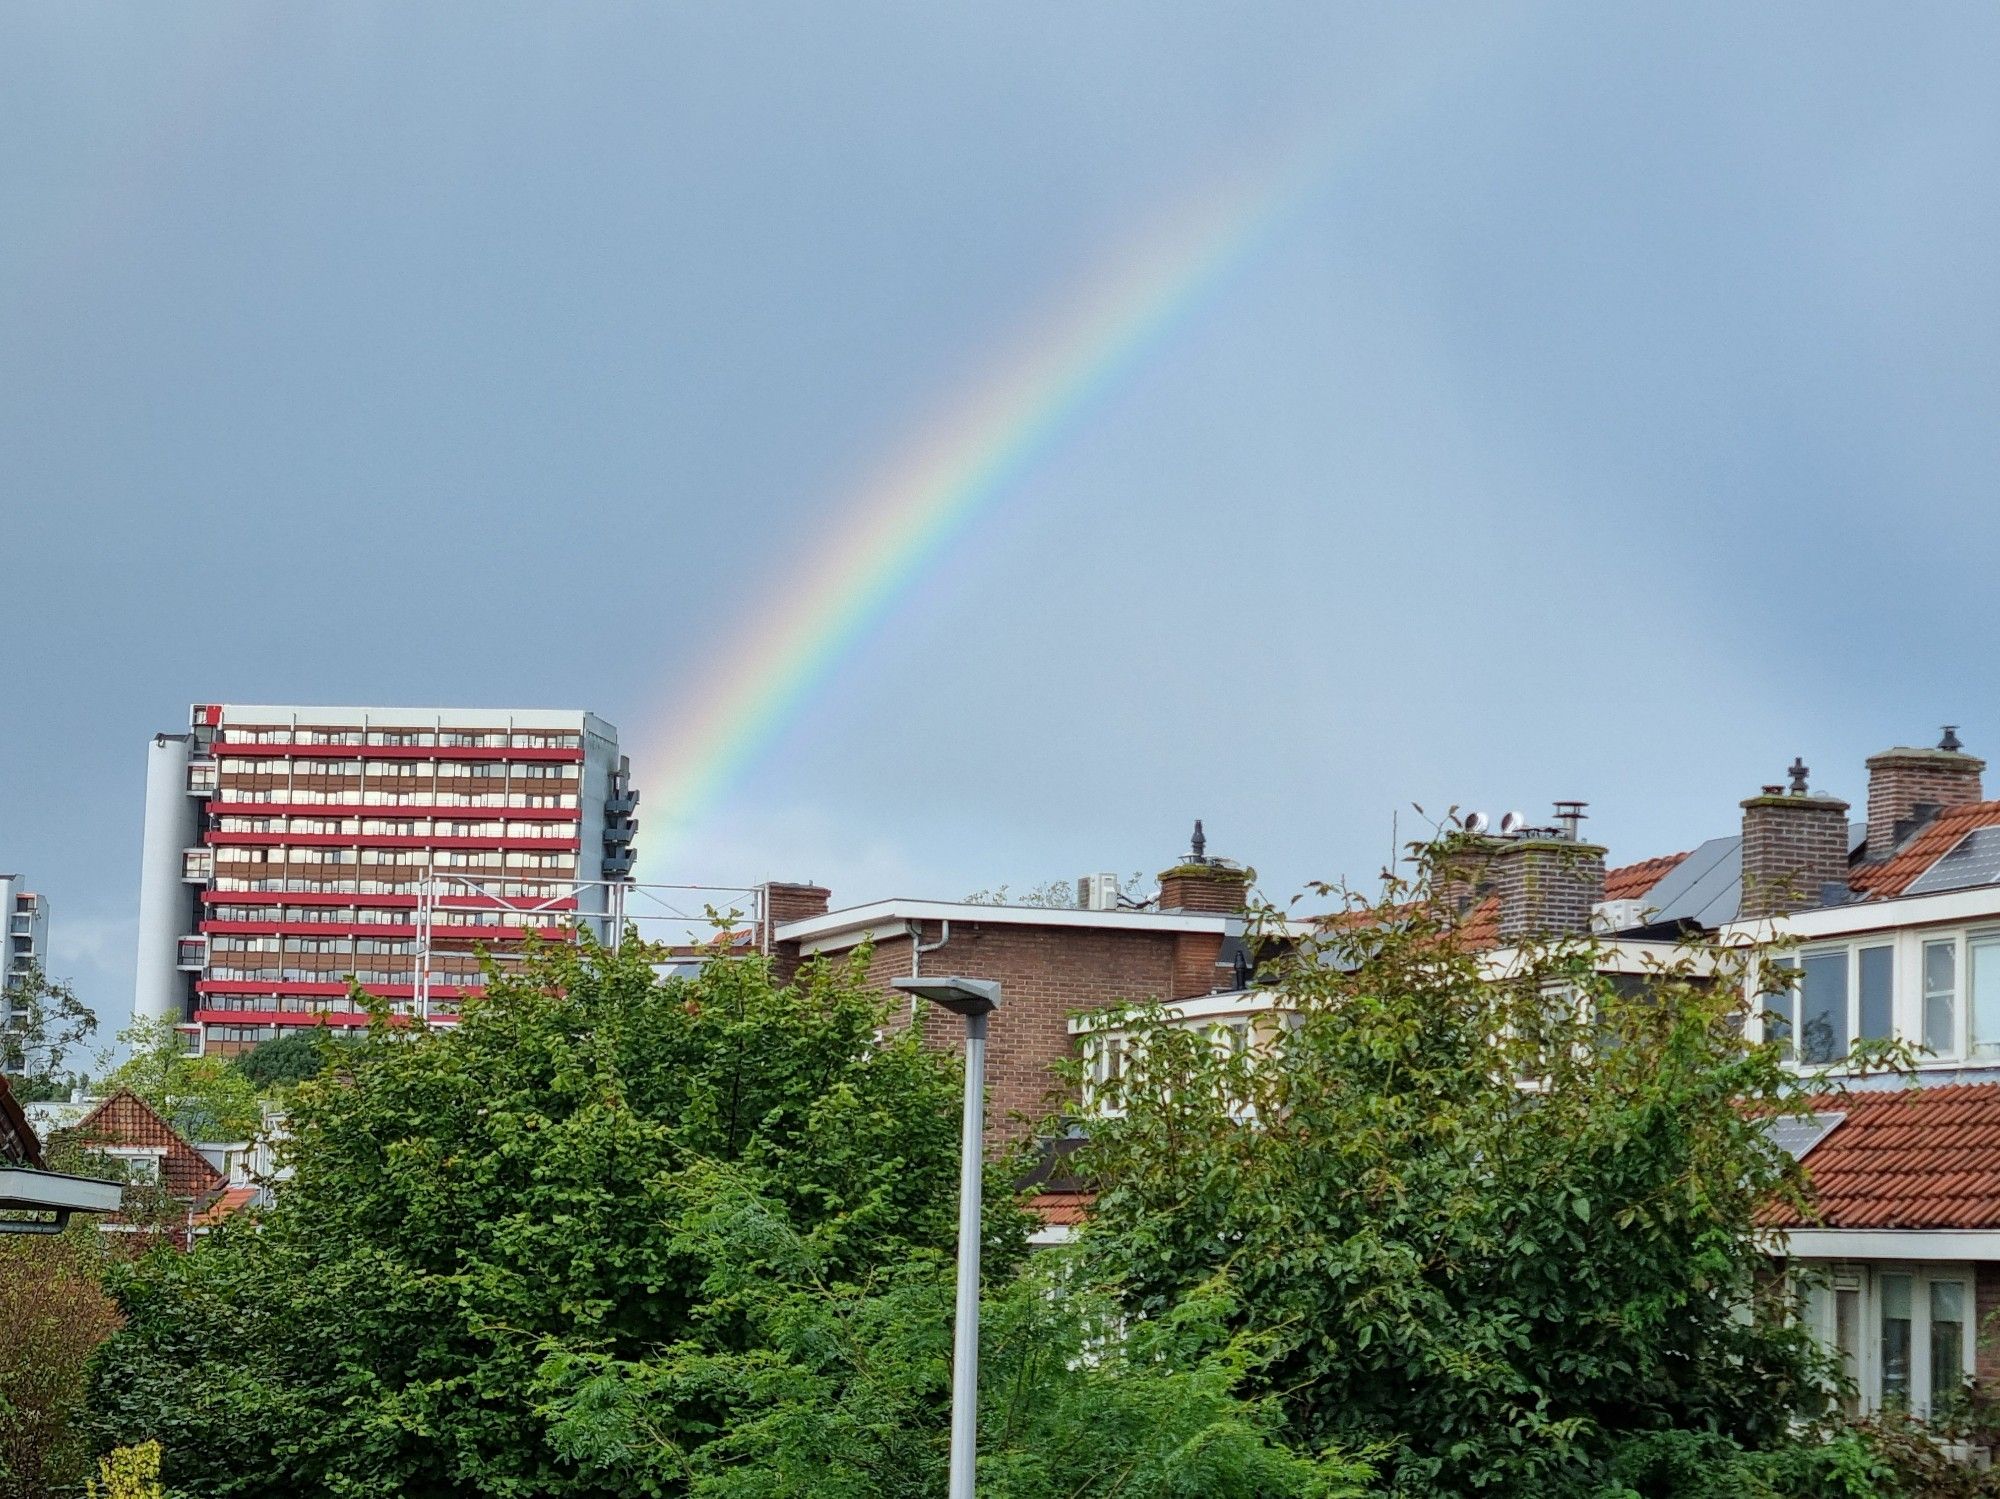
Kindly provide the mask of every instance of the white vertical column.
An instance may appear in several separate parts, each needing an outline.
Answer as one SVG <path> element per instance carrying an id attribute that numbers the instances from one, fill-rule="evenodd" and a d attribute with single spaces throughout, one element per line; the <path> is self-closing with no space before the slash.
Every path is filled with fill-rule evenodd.
<path id="1" fill-rule="evenodd" d="M 191 753 L 191 735 L 156 735 L 149 744 L 138 914 L 138 946 L 133 1018 L 181 1020 L 182 983 L 177 965 L 178 945 L 189 907 L 188 887 L 182 882 L 182 851 L 198 842 L 200 801 L 187 792 L 187 776 Z"/>

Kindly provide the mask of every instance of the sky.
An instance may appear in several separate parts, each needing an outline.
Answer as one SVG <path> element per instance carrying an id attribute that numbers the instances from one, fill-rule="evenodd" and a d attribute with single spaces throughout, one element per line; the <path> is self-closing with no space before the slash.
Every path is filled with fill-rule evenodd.
<path id="1" fill-rule="evenodd" d="M 1734 830 L 1738 802 L 1803 754 L 1819 788 L 1860 800 L 1865 755 L 1957 724 L 1973 752 L 2000 752 L 1995 478 L 2000 478 L 2000 11 L 1988 6 L 1140 3 L 637 5 L 0 4 L 0 861 L 51 898 L 52 966 L 117 1026 L 129 1012 L 145 743 L 200 701 L 584 707 L 619 725 L 641 794 L 642 875 L 682 884 L 817 879 L 843 904 L 1162 868 L 1185 849 L 1192 819 L 1280 899 L 1313 878 L 1371 878 L 1425 816 L 1583 800 L 1615 863 Z M 1099 346 L 1078 308 L 1157 260 L 1191 222 L 1222 248 L 1146 304 L 1145 338 Z M 1009 461 L 976 496 L 955 481 L 961 413 L 1060 348 L 1075 378 L 1042 406 L 1000 407 L 983 439 Z M 934 539 L 898 571 L 882 496 L 917 455 L 942 453 Z M 813 660 L 782 683 L 755 643 L 773 618 L 794 619 Z M 812 613 L 835 564 L 864 535 L 847 616 Z M 755 724 L 714 718 L 718 680 L 757 705 Z"/>

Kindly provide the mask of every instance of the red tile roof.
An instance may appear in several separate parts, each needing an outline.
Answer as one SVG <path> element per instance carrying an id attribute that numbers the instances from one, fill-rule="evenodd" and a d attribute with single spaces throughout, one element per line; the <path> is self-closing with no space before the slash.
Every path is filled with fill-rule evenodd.
<path id="1" fill-rule="evenodd" d="M 153 1109 L 129 1089 L 120 1089 L 80 1119 L 70 1132 L 83 1144 L 109 1147 L 130 1146 L 156 1148 L 161 1151 L 160 1182 L 170 1194 L 181 1199 L 200 1199 L 220 1190 L 227 1180 Z"/>
<path id="2" fill-rule="evenodd" d="M 1077 1226 L 1085 1222 L 1097 1195 L 1094 1191 L 1076 1190 L 1041 1193 L 1029 1198 L 1026 1205 L 1029 1211 L 1036 1214 L 1046 1226 Z"/>
<path id="3" fill-rule="evenodd" d="M 1689 855 L 1683 851 L 1608 870 L 1606 875 L 1605 900 L 1637 899 L 1647 894 Z"/>
<path id="4" fill-rule="evenodd" d="M 1648 893 L 1688 855 L 1685 851 L 1607 870 L 1604 900 L 1637 899 Z M 1497 896 L 1488 895 L 1472 906 L 1458 924 L 1458 936 L 1464 946 L 1475 951 L 1489 949 L 1502 945 L 1499 930 L 1499 902 Z"/>
<path id="5" fill-rule="evenodd" d="M 258 1196 L 258 1189 L 254 1187 L 226 1188 L 194 1219 L 196 1228 L 212 1227 L 248 1206 Z"/>
<path id="6" fill-rule="evenodd" d="M 2000 825 L 2000 800 L 1965 804 L 1945 810 L 1911 838 L 1901 850 L 1882 862 L 1857 866 L 1849 874 L 1850 887 L 1874 899 L 1897 897 L 1968 833 L 1977 829 Z"/>
<path id="7" fill-rule="evenodd" d="M 1804 1159 L 1813 1197 L 1813 1215 L 1802 1219 L 1790 1208 L 1773 1205 L 1760 1216 L 1764 1226 L 1893 1229 L 2000 1229 L 2000 1082 L 1857 1092 L 1821 1101 L 1823 1109 L 1846 1116 Z"/>
<path id="8" fill-rule="evenodd" d="M 5 1077 L 0 1075 L 0 1164 L 24 1164 L 31 1167 L 41 1167 L 43 1160 L 39 1140 L 19 1103 L 14 1097 Z"/>

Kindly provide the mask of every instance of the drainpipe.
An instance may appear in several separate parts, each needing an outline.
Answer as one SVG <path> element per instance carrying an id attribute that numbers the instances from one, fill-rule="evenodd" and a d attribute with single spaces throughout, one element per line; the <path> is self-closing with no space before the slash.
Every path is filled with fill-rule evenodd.
<path id="1" fill-rule="evenodd" d="M 907 933 L 912 943 L 911 977 L 919 977 L 922 955 L 939 950 L 950 941 L 950 920 L 946 918 L 941 920 L 941 934 L 936 942 L 926 944 L 921 941 L 921 924 L 914 921 L 907 923 Z M 922 999 L 913 993 L 911 999 L 911 1019 L 914 1024 Z"/>

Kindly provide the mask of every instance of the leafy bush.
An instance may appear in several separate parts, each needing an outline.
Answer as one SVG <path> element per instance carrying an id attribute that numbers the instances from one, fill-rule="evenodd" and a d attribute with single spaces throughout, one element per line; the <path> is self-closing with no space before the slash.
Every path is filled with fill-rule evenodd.
<path id="1" fill-rule="evenodd" d="M 96 1232 L 80 1226 L 59 1236 L 0 1234 L 0 1499 L 27 1499 L 74 1490 L 89 1468 L 92 1447 L 81 1419 L 88 1357 L 118 1324 L 118 1312 L 101 1285 L 106 1251 Z"/>
<path id="2" fill-rule="evenodd" d="M 749 1190 L 810 1246 L 829 1281 L 853 1284 L 955 1242 L 958 1086 L 952 1062 L 909 1035 L 877 1043 L 888 1012 L 854 967 L 810 967 L 795 986 L 776 987 L 761 960 L 715 961 L 697 979 L 657 979 L 649 952 L 632 945 L 617 953 L 549 947 L 467 1009 L 458 1029 L 414 1034 L 380 1022 L 332 1074 L 298 1085 L 291 1112 L 293 1176 L 254 1230 L 227 1226 L 186 1256 L 152 1256 L 115 1282 L 130 1325 L 107 1345 L 93 1372 L 93 1402 L 107 1442 L 162 1441 L 167 1481 L 197 1494 L 609 1495 L 648 1492 L 552 1443 L 543 1367 L 559 1353 L 641 1363 L 663 1348 L 730 1354 L 754 1347 L 753 1309 L 703 1291 L 708 1268 L 691 1235 L 727 1194 Z M 647 1412 L 660 1439 L 692 1450 L 718 1438 L 726 1411 L 717 1391 L 691 1388 Z M 1023 1234 L 997 1183 L 993 1257 L 1000 1273 L 1017 1257 Z"/>
<path id="3" fill-rule="evenodd" d="M 833 1277 L 816 1247 L 751 1190 L 719 1191 L 712 1211 L 690 1225 L 684 1244 L 702 1265 L 708 1305 L 742 1317 L 748 1337 L 739 1347 L 699 1339 L 631 1360 L 590 1353 L 555 1352 L 541 1370 L 557 1444 L 574 1462 L 645 1493 L 686 1493 L 698 1499 L 930 1499 L 946 1487 L 954 1267 L 941 1253 L 922 1252 L 859 1283 Z M 1366 1493 L 1366 1462 L 1294 1454 L 1278 1441 L 1276 1406 L 1241 1400 L 1237 1390 L 1260 1355 L 1252 1341 L 1221 1329 L 1229 1301 L 1221 1287 L 1187 1299 L 1167 1318 L 1120 1330 L 1112 1303 L 1078 1286 L 1066 1258 L 1047 1254 L 989 1295 L 983 1314 L 979 1490 L 993 1499 L 1150 1499 L 1334 1499 Z M 664 1439 L 655 1415 L 694 1393 L 727 1414 L 714 1440 L 691 1447 Z"/>
<path id="4" fill-rule="evenodd" d="M 283 1089 L 317 1076 L 326 1064 L 326 1039 L 301 1034 L 273 1037 L 235 1057 L 229 1065 L 261 1094 Z"/>
<path id="5" fill-rule="evenodd" d="M 1764 1128 L 1768 1116 L 1804 1107 L 1802 1089 L 1774 1052 L 1739 1040 L 1740 977 L 1689 963 L 1664 965 L 1640 987 L 1602 977 L 1590 943 L 1529 948 L 1500 980 L 1456 939 L 1454 907 L 1423 885 L 1382 906 L 1358 904 L 1276 973 L 1295 1024 L 1239 1051 L 1153 1011 L 1129 1014 L 1126 1074 L 1105 1093 L 1123 1112 L 1095 1124 L 1080 1165 L 1103 1189 L 1085 1241 L 1094 1278 L 1117 1288 L 1130 1320 L 1160 1318 L 1221 1275 L 1235 1288 L 1230 1327 L 1269 1341 L 1250 1388 L 1280 1402 L 1295 1445 L 1386 1448 L 1385 1474 L 1399 1495 L 1591 1495 L 1615 1480 L 1614 1459 L 1647 1467 L 1647 1494 L 1696 1480 L 1703 1440 L 1754 1455 L 1794 1448 L 1796 1424 L 1825 1415 L 1829 1368 L 1787 1307 L 1752 1231 L 1760 1203 L 1799 1190 L 1800 1169 Z"/>

